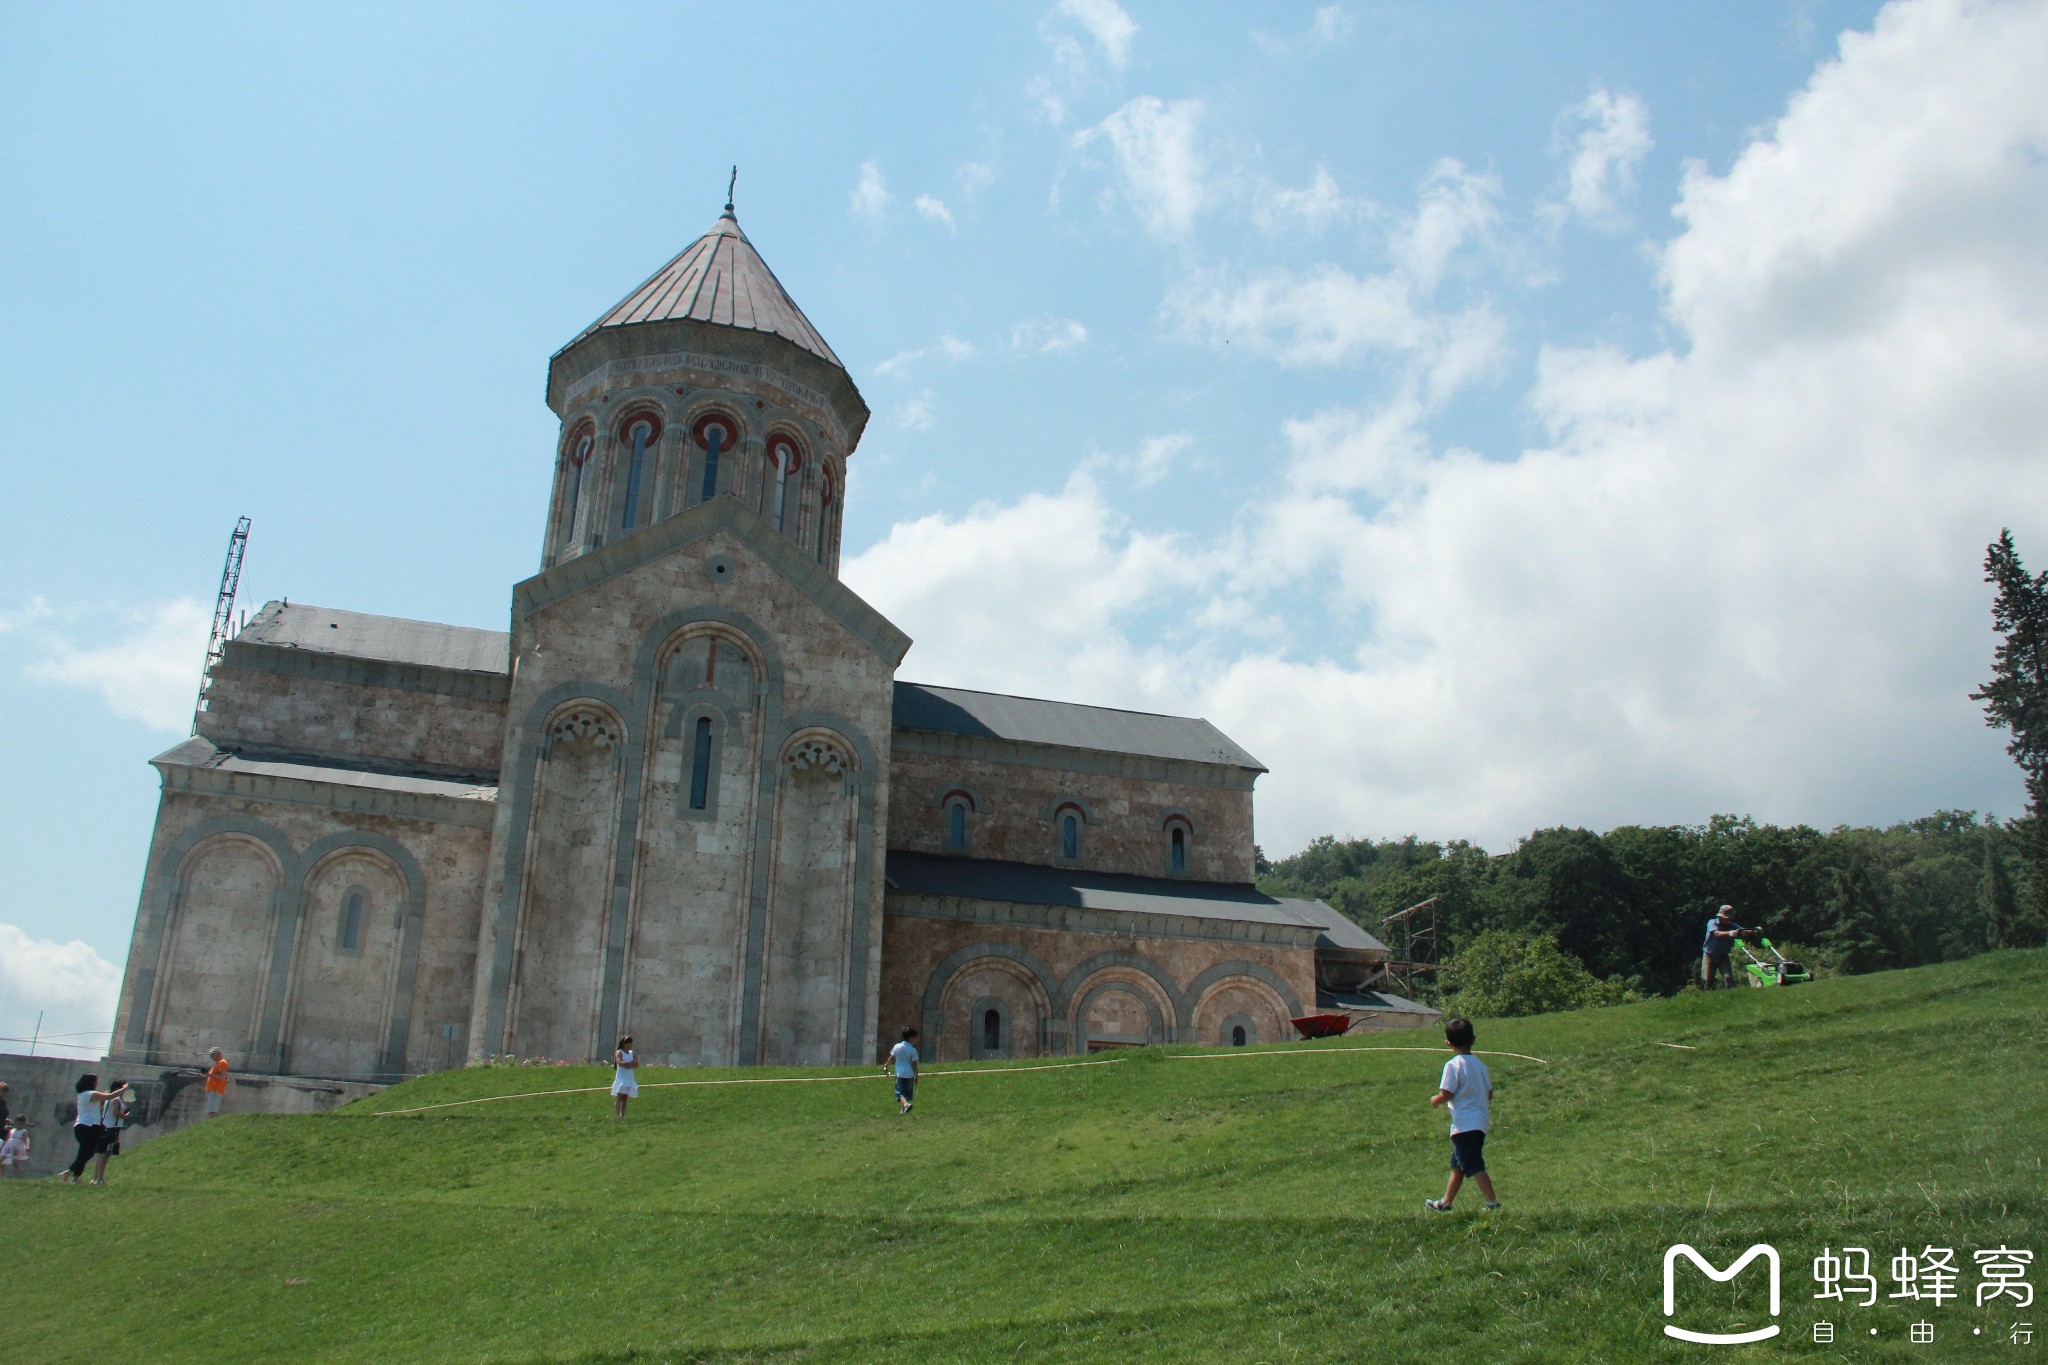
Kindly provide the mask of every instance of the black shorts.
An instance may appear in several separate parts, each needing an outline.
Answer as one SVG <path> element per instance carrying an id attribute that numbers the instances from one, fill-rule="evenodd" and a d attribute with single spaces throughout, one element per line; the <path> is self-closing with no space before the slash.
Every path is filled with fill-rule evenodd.
<path id="1" fill-rule="evenodd" d="M 1471 1130 L 1451 1134 L 1452 1153 L 1450 1161 L 1451 1168 L 1469 1176 L 1475 1176 L 1486 1171 L 1486 1166 L 1483 1157 L 1483 1146 L 1486 1136 L 1485 1130 Z"/>
<path id="2" fill-rule="evenodd" d="M 914 1102 L 914 1090 L 916 1082 L 915 1078 L 898 1076 L 895 1081 L 895 1094 L 902 1103 L 907 1104 Z"/>

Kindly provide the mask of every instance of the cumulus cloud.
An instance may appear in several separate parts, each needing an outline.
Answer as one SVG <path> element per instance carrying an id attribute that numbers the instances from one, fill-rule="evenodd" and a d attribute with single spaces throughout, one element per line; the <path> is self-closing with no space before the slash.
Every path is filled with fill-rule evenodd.
<path id="1" fill-rule="evenodd" d="M 921 216 L 942 226 L 950 233 L 956 230 L 955 220 L 948 206 L 941 200 L 927 194 L 921 194 L 914 200 L 914 207 Z"/>
<path id="2" fill-rule="evenodd" d="M 1208 163 L 1198 141 L 1204 105 L 1198 98 L 1168 102 L 1150 95 L 1133 98 L 1094 127 L 1075 134 L 1075 146 L 1085 149 L 1106 142 L 1121 193 L 1147 230 L 1163 238 L 1183 238 L 1193 227 L 1197 217 L 1217 196 L 1208 179 Z"/>
<path id="3" fill-rule="evenodd" d="M 40 1014 L 40 1053 L 62 1052 L 94 1058 L 105 1053 L 119 992 L 120 969 L 83 941 L 58 942 L 33 938 L 14 925 L 0 921 L 0 1037 L 26 1040 L 36 1031 Z M 28 1050 L 23 1042 L 5 1042 L 0 1048 L 17 1054 Z"/>
<path id="4" fill-rule="evenodd" d="M 1550 207 L 1554 221 L 1572 213 L 1596 224 L 1613 225 L 1623 221 L 1619 200 L 1633 190 L 1636 167 L 1652 147 L 1647 106 L 1637 96 L 1596 89 L 1583 101 L 1569 109 L 1559 122 L 1554 141 L 1559 152 L 1569 157 L 1564 203 Z"/>
<path id="5" fill-rule="evenodd" d="M 1414 383 L 1288 421 L 1283 469 L 1227 534 L 1206 540 L 1134 529 L 1084 476 L 1058 494 L 905 524 L 848 570 L 849 581 L 921 640 L 912 677 L 1207 715 L 1275 769 L 1261 784 L 1261 840 L 1280 851 L 1321 833 L 1468 835 L 1494 846 L 1543 824 L 1699 820 L 1718 810 L 1817 822 L 1895 819 L 1947 804 L 2015 811 L 2022 797 L 2011 765 L 1967 694 L 1985 672 L 1991 644 L 1983 546 L 2010 524 L 2024 553 L 2048 563 L 2048 260 L 2039 249 L 2048 198 L 2048 7 L 1959 1 L 1887 7 L 1870 34 L 1853 34 L 1723 174 L 1689 172 L 1659 269 L 1670 348 L 1633 355 L 1611 347 L 1545 346 L 1526 402 L 1542 444 L 1485 452 L 1442 446 L 1430 432 L 1430 395 Z M 1431 320 L 1414 301 L 1487 226 L 1486 196 L 1448 176 L 1412 223 L 1386 277 L 1288 275 L 1201 297 L 1194 330 L 1312 364 L 1386 348 L 1432 357 Z M 1040 632 L 1047 644 L 1022 658 L 1003 643 Z M 1345 307 L 1318 312 L 1315 293 L 1335 292 Z"/>
<path id="6" fill-rule="evenodd" d="M 1299 46 L 1312 53 L 1348 39 L 1354 26 L 1353 16 L 1337 4 L 1328 4 L 1317 8 L 1306 31 L 1297 41 L 1263 30 L 1254 30 L 1251 35 L 1254 42 L 1265 51 L 1283 55 Z"/>
<path id="7" fill-rule="evenodd" d="M 1131 45 L 1137 31 L 1137 25 L 1114 0 L 1060 0 L 1059 13 L 1077 23 L 1113 67 L 1121 68 L 1128 63 Z"/>
<path id="8" fill-rule="evenodd" d="M 850 211 L 853 216 L 873 222 L 878 221 L 884 216 L 893 198 L 877 162 L 870 160 L 862 164 L 850 202 Z"/>
<path id="9" fill-rule="evenodd" d="M 1258 192 L 1251 207 L 1253 221 L 1269 233 L 1306 231 L 1318 234 L 1329 227 L 1358 217 L 1371 208 L 1366 202 L 1344 195 L 1327 168 L 1319 165 L 1309 184 L 1301 189 L 1270 185 Z"/>
<path id="10" fill-rule="evenodd" d="M 933 392 L 924 389 L 903 403 L 897 413 L 898 424 L 904 429 L 916 431 L 928 430 L 936 424 L 936 408 Z"/>
<path id="11" fill-rule="evenodd" d="M 1012 328 L 1011 343 L 1013 348 L 1040 354 L 1058 353 L 1073 350 L 1084 344 L 1088 336 L 1087 328 L 1075 319 L 1047 317 L 1020 322 Z"/>
<path id="12" fill-rule="evenodd" d="M 40 599 L 15 617 L 13 633 L 21 638 L 22 671 L 34 679 L 94 691 L 115 714 L 170 733 L 189 729 L 212 616 L 198 601 L 179 599 L 104 620 L 106 643 L 86 645 L 74 638 L 78 623 L 101 624 L 91 613 L 80 613 L 70 631 L 53 624 L 55 616 Z"/>
<path id="13" fill-rule="evenodd" d="M 929 345 L 902 351 L 875 365 L 875 373 L 879 376 L 891 376 L 903 374 L 918 362 L 931 355 L 957 362 L 975 357 L 976 349 L 972 343 L 949 334 L 945 334 Z"/>

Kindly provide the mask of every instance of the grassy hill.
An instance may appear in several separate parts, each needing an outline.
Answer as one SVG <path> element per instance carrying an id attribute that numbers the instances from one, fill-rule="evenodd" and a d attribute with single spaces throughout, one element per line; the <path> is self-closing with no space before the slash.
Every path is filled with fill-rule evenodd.
<path id="1" fill-rule="evenodd" d="M 1613 1360 L 1699 1357 L 1662 1337 L 1661 1256 L 1672 1241 L 1690 1241 L 1721 1265 L 1756 1240 L 1784 1255 L 1784 1338 L 1714 1359 L 2020 1359 L 2002 1335 L 2015 1317 L 2048 1329 L 2048 1300 L 2025 1313 L 1963 1299 L 1940 1307 L 1825 1305 L 1847 1348 L 1813 1347 L 1812 1258 L 1825 1246 L 1870 1246 L 1879 1279 L 1899 1246 L 2026 1247 L 2048 1262 L 2048 953 L 2031 951 L 1777 991 L 1729 992 L 1480 1025 L 1479 1047 L 1546 1058 L 1489 1057 L 1498 1091 L 1488 1157 L 1507 1208 L 1488 1216 L 1468 1193 L 1449 1217 L 1419 1209 L 1443 1185 L 1447 1124 L 1427 1103 L 1443 1054 L 1385 1049 L 1437 1044 L 1434 1034 L 1387 1035 L 1252 1054 L 1156 1048 L 1102 1066 L 927 1076 L 915 1115 L 901 1119 L 878 1072 L 644 1071 L 642 1083 L 847 1075 L 830 1083 L 648 1088 L 621 1125 L 603 1094 L 539 1097 L 530 1092 L 606 1083 L 599 1068 L 470 1071 L 428 1076 L 324 1117 L 224 1117 L 119 1158 L 110 1188 L 0 1185 L 0 1338 L 15 1358 L 779 1360 Z M 1748 1275 L 1727 1287 L 1686 1280 L 1686 1304 L 1711 1328 L 1766 1321 L 1760 1284 Z M 1936 1322 L 1936 1347 L 1907 1345 L 1907 1323 Z M 506 1095 L 517 1097 L 402 1116 L 389 1111 Z"/>

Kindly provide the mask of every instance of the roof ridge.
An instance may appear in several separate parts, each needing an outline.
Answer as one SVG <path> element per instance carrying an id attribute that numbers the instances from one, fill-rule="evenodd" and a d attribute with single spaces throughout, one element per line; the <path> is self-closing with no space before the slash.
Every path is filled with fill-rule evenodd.
<path id="1" fill-rule="evenodd" d="M 896 684 L 942 691 L 961 692 L 975 695 L 1006 698 L 1012 700 L 1039 702 L 1049 705 L 1079 708 L 1178 721 L 1196 721 L 1216 728 L 1205 716 L 1189 716 L 1177 713 L 1140 710 L 1135 708 L 1108 706 L 1094 703 L 1067 701 L 1058 699 L 930 683 L 922 683 L 907 679 L 897 678 Z"/>

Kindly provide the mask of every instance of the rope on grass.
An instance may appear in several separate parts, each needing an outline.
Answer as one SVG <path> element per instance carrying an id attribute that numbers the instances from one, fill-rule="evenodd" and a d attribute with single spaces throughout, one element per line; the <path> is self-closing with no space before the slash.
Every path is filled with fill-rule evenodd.
<path id="1" fill-rule="evenodd" d="M 716 1086 L 837 1082 L 894 1078 L 887 1073 L 865 1073 L 853 1075 L 818 1077 L 768 1077 L 645 1083 L 640 1089 Z M 442 1109 L 521 1099 L 570 1095 L 611 1093 L 607 1085 L 480 1097 L 373 1113 L 370 1117 L 386 1117 L 407 1115 Z M 920 1079 L 962 1075 L 999 1074 L 1120 1064 L 1126 1059 L 1113 1058 L 1103 1060 L 1030 1066 L 963 1069 L 923 1072 Z"/>
<path id="2" fill-rule="evenodd" d="M 1303 1056 L 1342 1053 L 1400 1051 L 1445 1054 L 1448 1049 L 1431 1047 L 1382 1046 L 1307 1049 L 1277 1048 L 1250 1050 L 1238 1049 L 1227 1052 L 1200 1054 L 1170 1054 L 1170 1058 L 1176 1060 L 1214 1060 L 1253 1056 Z M 1506 1056 L 1548 1065 L 1549 1060 L 1518 1053 L 1475 1049 L 1477 1055 Z"/>
<path id="3" fill-rule="evenodd" d="M 1671 1043 L 1658 1041 L 1656 1045 L 1662 1046 L 1673 1049 L 1692 1050 L 1698 1050 L 1696 1046 Z"/>

